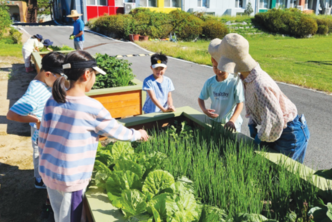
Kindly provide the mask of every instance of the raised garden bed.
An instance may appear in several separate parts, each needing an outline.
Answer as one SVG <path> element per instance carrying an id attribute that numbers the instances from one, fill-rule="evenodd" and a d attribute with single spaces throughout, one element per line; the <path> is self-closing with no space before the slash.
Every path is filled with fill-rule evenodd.
<path id="1" fill-rule="evenodd" d="M 254 149 L 251 139 L 241 134 L 231 135 L 221 131 L 213 131 L 205 121 L 205 115 L 189 107 L 181 107 L 174 113 L 159 113 L 143 115 L 121 120 L 119 121 L 129 128 L 141 129 L 140 128 L 161 130 L 177 123 L 185 122 L 193 131 L 202 130 L 202 134 L 184 133 L 182 137 L 178 137 L 176 142 L 158 134 L 154 134 L 149 142 L 138 145 L 134 151 L 147 149 L 147 153 L 154 152 L 161 152 L 167 155 L 166 161 L 160 168 L 170 173 L 176 179 L 184 175 L 194 182 L 195 198 L 203 205 L 217 206 L 224 211 L 226 216 L 233 218 L 226 221 L 244 221 L 243 218 L 253 214 L 262 214 L 270 219 L 277 219 L 281 221 L 296 221 L 287 219 L 284 217 L 298 217 L 298 221 L 303 221 L 301 213 L 307 216 L 308 209 L 315 205 L 317 200 L 327 198 L 325 191 L 332 188 L 327 180 L 313 175 L 313 170 L 283 155 L 269 150 L 259 151 Z M 119 209 L 115 208 L 110 202 L 105 190 L 92 185 L 86 193 L 86 203 L 89 221 L 127 221 Z M 217 149 L 208 149 L 208 154 L 201 152 L 207 146 L 213 146 Z M 200 140 L 195 138 L 206 138 L 207 145 Z M 247 221 L 259 221 L 261 220 L 244 220 Z"/>
<path id="2" fill-rule="evenodd" d="M 102 103 L 105 108 L 110 112 L 113 118 L 124 118 L 130 116 L 142 115 L 142 105 L 144 104 L 146 96 L 146 92 L 142 90 L 142 83 L 139 79 L 135 79 L 132 81 L 135 85 L 121 87 L 117 87 L 100 89 L 93 89 L 89 92 L 85 94 L 97 100 Z M 33 52 L 32 55 L 32 59 L 35 65 L 37 72 L 39 72 L 41 67 L 41 60 L 43 56 L 50 52 Z M 71 51 L 59 51 L 65 54 Z"/>

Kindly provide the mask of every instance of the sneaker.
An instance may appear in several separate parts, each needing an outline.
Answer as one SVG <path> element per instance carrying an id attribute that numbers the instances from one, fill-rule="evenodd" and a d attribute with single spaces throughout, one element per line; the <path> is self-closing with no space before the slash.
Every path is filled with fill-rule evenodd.
<path id="1" fill-rule="evenodd" d="M 42 180 L 39 182 L 38 181 L 35 177 L 35 188 L 40 189 L 46 189 L 46 187 Z"/>
<path id="2" fill-rule="evenodd" d="M 51 205 L 46 205 L 45 203 L 42 207 L 42 212 L 40 216 L 41 221 L 53 222 L 55 221 L 54 218 L 54 213 L 52 209 Z"/>

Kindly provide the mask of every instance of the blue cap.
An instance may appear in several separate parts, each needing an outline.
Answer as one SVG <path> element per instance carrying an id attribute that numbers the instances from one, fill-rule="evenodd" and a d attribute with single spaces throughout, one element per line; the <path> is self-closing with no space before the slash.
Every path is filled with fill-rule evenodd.
<path id="1" fill-rule="evenodd" d="M 41 40 L 43 40 L 43 36 L 39 34 L 36 34 L 35 37 Z"/>
<path id="2" fill-rule="evenodd" d="M 44 46 L 47 47 L 52 45 L 54 43 L 52 42 L 48 39 L 45 39 L 43 43 Z"/>

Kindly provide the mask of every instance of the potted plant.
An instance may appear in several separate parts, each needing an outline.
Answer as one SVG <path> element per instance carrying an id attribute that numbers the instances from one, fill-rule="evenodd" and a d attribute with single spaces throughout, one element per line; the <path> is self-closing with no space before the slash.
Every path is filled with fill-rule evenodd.
<path id="1" fill-rule="evenodd" d="M 134 42 L 135 41 L 139 41 L 139 39 L 140 35 L 136 33 L 138 33 L 138 30 L 137 25 L 135 21 L 131 21 L 130 26 L 131 33 L 132 33 L 134 34 L 129 34 L 129 40 Z"/>
<path id="2" fill-rule="evenodd" d="M 141 25 L 140 28 L 140 32 L 139 30 L 140 36 L 140 41 L 148 41 L 149 37 L 147 34 L 148 33 L 148 29 L 149 29 L 148 25 Z"/>

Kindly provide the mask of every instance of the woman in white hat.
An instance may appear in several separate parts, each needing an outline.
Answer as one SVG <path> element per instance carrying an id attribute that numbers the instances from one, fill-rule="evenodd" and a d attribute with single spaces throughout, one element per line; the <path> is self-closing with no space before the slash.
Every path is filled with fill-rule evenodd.
<path id="1" fill-rule="evenodd" d="M 79 14 L 76 10 L 71 10 L 71 14 L 66 17 L 68 17 L 72 18 L 74 21 L 73 27 L 74 26 L 73 32 L 70 36 L 70 39 L 74 40 L 74 46 L 75 50 L 83 50 L 84 34 L 84 23 L 79 17 L 83 14 Z"/>
<path id="2" fill-rule="evenodd" d="M 249 43 L 243 36 L 233 33 L 225 36 L 220 46 L 221 57 L 218 65 L 218 69 L 228 72 L 241 73 L 241 78 L 244 84 L 245 90 L 245 99 L 246 115 L 249 119 L 249 125 L 250 135 L 254 140 L 257 145 L 264 141 L 262 145 L 266 145 L 284 154 L 301 163 L 303 163 L 310 135 L 310 133 L 304 115 L 298 116 L 297 108 L 286 95 L 284 95 L 276 83 L 266 72 L 262 70 L 260 66 L 249 54 Z M 258 132 L 256 127 L 258 125 L 262 126 Z"/>

